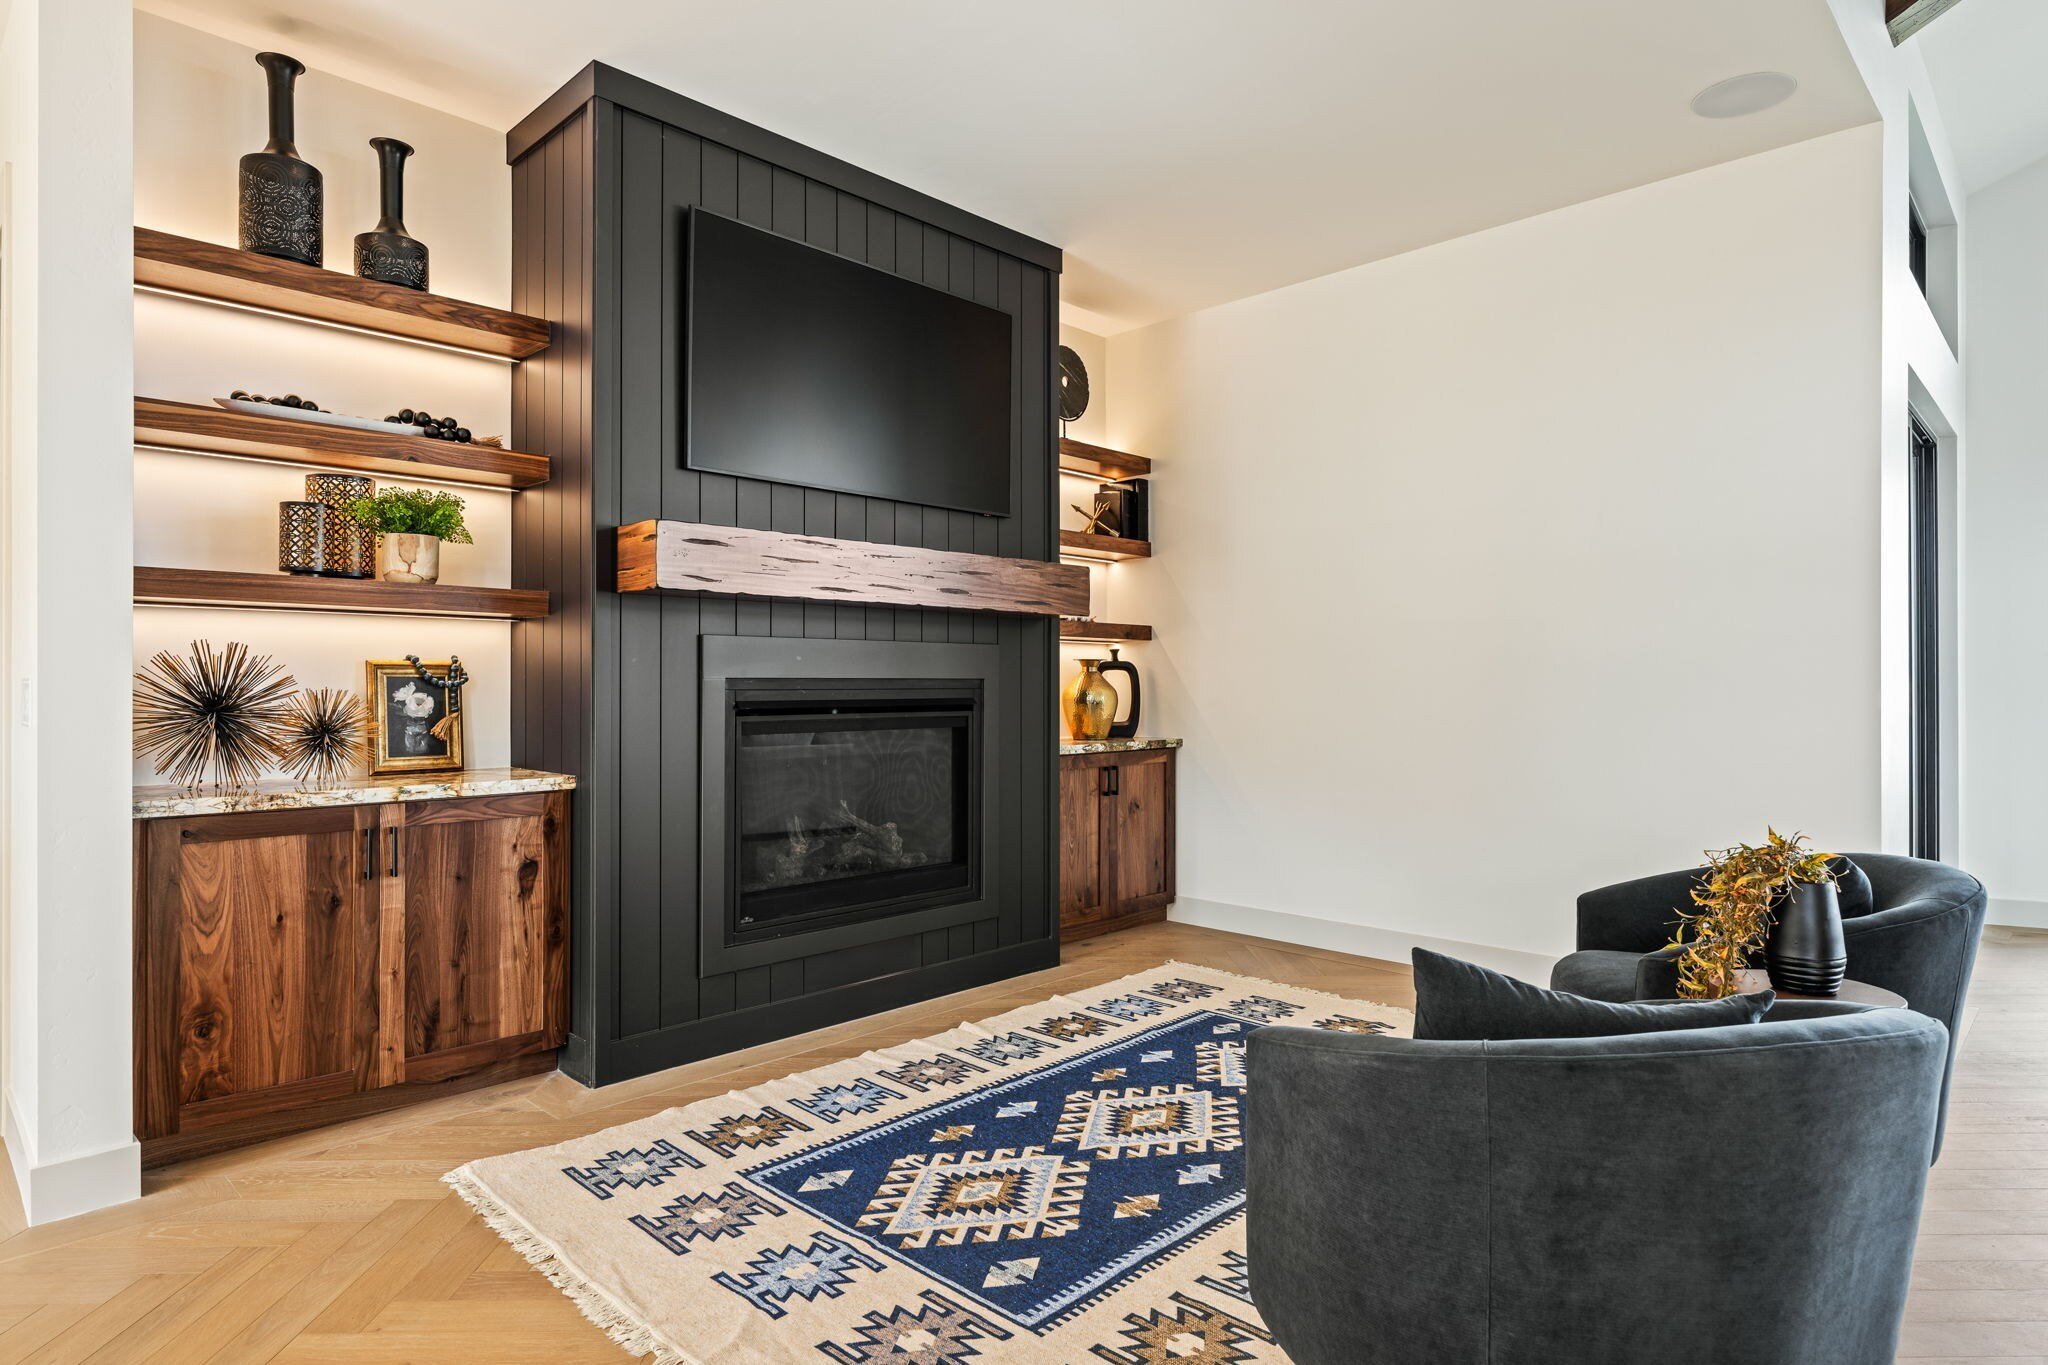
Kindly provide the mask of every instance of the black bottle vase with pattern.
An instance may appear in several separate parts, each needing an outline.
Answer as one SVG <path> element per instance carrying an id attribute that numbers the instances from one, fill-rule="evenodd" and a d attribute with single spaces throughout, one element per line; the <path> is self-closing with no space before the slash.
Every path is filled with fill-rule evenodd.
<path id="1" fill-rule="evenodd" d="M 238 234 L 241 249 L 319 267 L 323 261 L 323 179 L 320 172 L 296 153 L 293 103 L 295 79 L 306 70 L 302 63 L 284 54 L 263 51 L 255 59 L 267 74 L 269 110 L 269 141 L 263 150 L 245 155 L 240 160 Z"/>
<path id="2" fill-rule="evenodd" d="M 403 141 L 386 137 L 370 138 L 370 145 L 378 154 L 380 166 L 380 220 L 373 230 L 358 234 L 354 239 L 354 271 L 360 277 L 424 291 L 428 286 L 428 247 L 407 232 L 403 222 L 403 178 L 405 161 L 415 150 Z"/>
<path id="3" fill-rule="evenodd" d="M 1847 953 L 1836 886 L 1831 881 L 1819 883 L 1793 883 L 1775 907 L 1775 918 L 1766 943 L 1765 959 L 1771 986 L 1780 991 L 1813 996 L 1836 996 L 1846 975 Z"/>

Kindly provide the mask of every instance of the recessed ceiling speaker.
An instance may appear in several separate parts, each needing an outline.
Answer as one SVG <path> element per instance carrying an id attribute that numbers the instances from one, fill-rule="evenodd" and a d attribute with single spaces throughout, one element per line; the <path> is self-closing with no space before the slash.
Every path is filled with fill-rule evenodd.
<path id="1" fill-rule="evenodd" d="M 1085 412 L 1089 404 L 1090 392 L 1087 372 L 1079 355 L 1070 347 L 1062 345 L 1058 347 L 1060 420 L 1064 423 L 1078 420 Z"/>
<path id="2" fill-rule="evenodd" d="M 1691 101 L 1691 109 L 1698 116 L 1711 119 L 1739 118 L 1759 113 L 1783 103 L 1797 91 L 1798 83 L 1794 77 L 1781 72 L 1754 72 L 1733 77 L 1713 84 L 1698 93 Z"/>

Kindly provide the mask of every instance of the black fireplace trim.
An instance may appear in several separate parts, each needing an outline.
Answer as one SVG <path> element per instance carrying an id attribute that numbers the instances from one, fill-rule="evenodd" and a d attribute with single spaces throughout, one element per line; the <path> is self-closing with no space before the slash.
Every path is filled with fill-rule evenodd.
<path id="1" fill-rule="evenodd" d="M 885 682 L 870 678 L 830 679 L 727 679 L 726 695 L 728 709 L 723 764 L 724 807 L 729 806 L 741 735 L 734 718 L 745 705 L 776 701 L 825 703 L 914 701 L 926 693 L 933 708 L 944 702 L 968 702 L 960 714 L 968 728 L 967 789 L 979 793 L 984 786 L 985 700 L 979 680 L 949 679 L 912 679 Z M 766 941 L 794 934 L 809 934 L 841 924 L 885 921 L 919 909 L 981 901 L 986 861 L 984 840 L 987 821 L 981 799 L 968 802 L 967 857 L 967 888 L 937 888 L 863 906 L 784 918 L 748 931 L 737 927 L 738 888 L 726 882 L 725 917 L 727 946 Z M 726 821 L 725 865 L 738 865 L 741 837 L 737 822 Z M 930 709 L 906 714 L 932 714 Z"/>
<path id="2" fill-rule="evenodd" d="M 1014 722 L 1005 709 L 1010 703 L 1000 683 L 1001 651 L 999 645 L 880 641 L 811 640 L 792 637 L 710 636 L 701 637 L 699 755 L 728 752 L 733 741 L 730 695 L 735 682 L 744 689 L 811 683 L 846 690 L 979 687 L 983 735 L 1000 734 L 1000 727 Z M 998 918 L 1001 888 L 1015 872 L 991 814 L 999 808 L 998 763 L 983 759 L 978 777 L 983 815 L 977 832 L 980 875 L 977 896 L 953 903 L 776 936 L 733 941 L 728 932 L 727 859 L 708 855 L 728 838 L 724 773 L 700 757 L 697 775 L 699 798 L 698 918 L 701 974 L 737 971 Z"/>

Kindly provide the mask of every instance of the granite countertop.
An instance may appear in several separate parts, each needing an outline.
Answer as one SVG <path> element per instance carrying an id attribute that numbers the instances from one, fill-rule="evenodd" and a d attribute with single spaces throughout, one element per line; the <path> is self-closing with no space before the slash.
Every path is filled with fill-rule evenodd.
<path id="1" fill-rule="evenodd" d="M 1183 742 L 1180 738 L 1135 737 L 1087 741 L 1061 740 L 1058 751 L 1062 755 L 1080 755 L 1180 748 Z"/>
<path id="2" fill-rule="evenodd" d="M 279 778 L 232 789 L 203 786 L 193 790 L 167 785 L 137 786 L 133 792 L 132 818 L 141 819 L 423 801 L 571 789 L 577 784 L 574 776 L 517 768 L 476 768 L 446 773 L 415 773 L 376 777 L 356 776 L 318 787 Z"/>

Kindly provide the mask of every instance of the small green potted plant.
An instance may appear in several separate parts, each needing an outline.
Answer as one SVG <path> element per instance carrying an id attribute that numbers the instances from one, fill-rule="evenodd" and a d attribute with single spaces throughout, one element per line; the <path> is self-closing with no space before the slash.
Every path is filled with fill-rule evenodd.
<path id="1" fill-rule="evenodd" d="M 403 583 L 430 583 L 437 582 L 441 543 L 471 544 L 474 540 L 464 522 L 464 500 L 449 492 L 389 486 L 371 498 L 356 499 L 347 509 L 352 517 L 380 534 L 379 565 L 383 581 Z"/>

